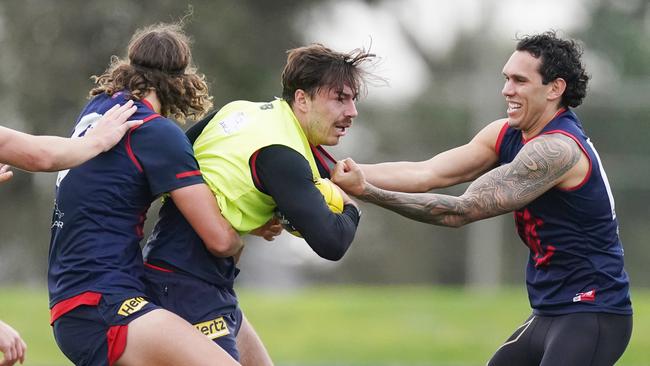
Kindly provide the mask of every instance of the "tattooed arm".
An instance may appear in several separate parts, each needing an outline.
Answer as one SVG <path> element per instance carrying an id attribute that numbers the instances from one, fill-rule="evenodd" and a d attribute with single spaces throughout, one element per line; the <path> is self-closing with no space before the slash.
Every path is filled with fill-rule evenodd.
<path id="1" fill-rule="evenodd" d="M 419 221 L 436 225 L 458 227 L 477 220 L 495 216 L 521 208 L 553 187 L 567 179 L 573 179 L 577 176 L 585 176 L 584 164 L 577 165 L 580 159 L 586 159 L 577 145 L 571 138 L 560 134 L 538 136 L 525 145 L 512 162 L 494 169 L 476 179 L 461 197 L 427 193 L 404 193 L 382 190 L 364 181 L 363 174 L 353 161 L 347 159 L 338 169 L 336 173 L 342 175 L 333 180 L 345 190 L 365 201 L 376 204 L 406 217 Z"/>

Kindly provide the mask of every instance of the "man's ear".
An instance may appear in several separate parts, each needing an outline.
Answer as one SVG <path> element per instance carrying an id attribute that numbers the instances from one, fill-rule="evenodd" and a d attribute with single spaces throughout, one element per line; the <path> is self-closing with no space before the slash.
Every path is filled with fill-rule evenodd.
<path id="1" fill-rule="evenodd" d="M 549 93 L 547 97 L 548 100 L 553 101 L 560 101 L 558 100 L 562 98 L 562 96 L 566 89 L 566 81 L 562 78 L 557 78 L 551 82 L 551 88 Z"/>
<path id="2" fill-rule="evenodd" d="M 297 89 L 294 93 L 294 107 L 302 113 L 307 113 L 307 112 L 309 108 L 309 103 L 310 101 L 309 96 L 305 91 L 301 89 Z"/>

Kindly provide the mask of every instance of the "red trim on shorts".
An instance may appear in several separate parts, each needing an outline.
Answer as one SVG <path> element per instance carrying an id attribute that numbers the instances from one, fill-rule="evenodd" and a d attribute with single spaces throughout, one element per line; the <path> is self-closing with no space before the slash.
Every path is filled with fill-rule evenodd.
<path id="1" fill-rule="evenodd" d="M 495 145 L 495 151 L 498 157 L 500 154 L 500 150 L 502 142 L 503 139 L 508 127 L 508 122 L 506 121 L 502 127 L 498 135 Z"/>
<path id="2" fill-rule="evenodd" d="M 128 325 L 116 325 L 109 328 L 106 334 L 108 347 L 108 353 L 107 357 L 109 366 L 114 365 L 117 361 L 123 354 L 126 347 L 128 330 Z"/>
<path id="3" fill-rule="evenodd" d="M 51 308 L 50 313 L 50 326 L 60 317 L 64 315 L 77 307 L 84 305 L 96 306 L 99 302 L 102 296 L 100 293 L 92 292 L 85 292 L 67 299 L 61 301 L 56 304 Z"/>
<path id="4" fill-rule="evenodd" d="M 142 126 L 143 125 L 139 125 L 131 128 L 127 134 L 127 138 L 125 146 L 127 151 L 127 154 L 137 168 L 139 172 L 143 172 L 143 168 L 135 156 L 131 146 L 131 135 L 133 131 Z M 156 118 L 161 116 L 158 114 L 153 114 L 143 119 L 143 124 Z"/>
<path id="5" fill-rule="evenodd" d="M 174 271 L 169 269 L 154 265 L 147 262 L 144 262 L 144 266 L 147 267 L 160 271 L 169 273 L 173 273 Z"/>
<path id="6" fill-rule="evenodd" d="M 176 174 L 176 178 L 179 179 L 192 176 L 200 176 L 201 174 L 200 170 L 194 170 L 192 171 L 188 171 Z"/>

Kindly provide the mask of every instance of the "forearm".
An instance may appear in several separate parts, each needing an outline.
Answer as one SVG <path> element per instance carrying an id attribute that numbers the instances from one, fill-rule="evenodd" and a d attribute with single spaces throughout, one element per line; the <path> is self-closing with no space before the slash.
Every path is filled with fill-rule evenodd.
<path id="1" fill-rule="evenodd" d="M 478 208 L 470 201 L 462 197 L 455 197 L 446 195 L 427 193 L 406 193 L 390 191 L 381 189 L 370 184 L 366 184 L 364 192 L 358 198 L 364 201 L 375 204 L 411 219 L 422 222 L 440 226 L 459 227 L 480 218 Z"/>
<path id="2" fill-rule="evenodd" d="M 343 213 L 339 214 L 332 212 L 325 202 L 322 195 L 314 185 L 312 172 L 305 158 L 290 148 L 279 146 L 272 146 L 261 149 L 256 160 L 256 166 L 259 178 L 267 192 L 275 201 L 278 209 L 301 234 L 308 244 L 320 257 L 330 260 L 339 260 L 345 253 L 353 240 L 359 220 L 358 209 L 352 204 L 346 204 Z"/>
<path id="3" fill-rule="evenodd" d="M 33 136 L 16 131 L 12 131 L 10 136 L 0 148 L 2 152 L 0 156 L 2 162 L 20 169 L 31 171 L 55 171 L 70 168 L 80 164 L 96 155 L 102 151 L 102 146 L 95 138 L 85 138 L 75 139 L 52 136 Z"/>
<path id="4" fill-rule="evenodd" d="M 383 190 L 369 184 L 365 185 L 363 193 L 358 197 L 362 200 L 373 203 L 409 218 L 423 222 L 441 226 L 459 227 L 471 222 L 509 212 L 521 207 L 534 198 L 539 192 L 532 194 L 518 189 L 517 179 L 513 179 L 510 167 L 505 166 L 495 169 L 474 181 L 468 188 L 464 194 L 458 197 L 429 193 L 402 193 Z"/>
<path id="5" fill-rule="evenodd" d="M 342 214 L 329 214 L 327 218 L 320 220 L 316 217 L 309 220 L 302 220 L 300 230 L 301 233 L 308 245 L 322 258 L 334 261 L 340 260 L 345 254 L 349 248 L 354 238 L 359 220 L 359 212 L 355 205 L 347 204 Z"/>
<path id="6" fill-rule="evenodd" d="M 241 250 L 244 244 L 237 232 L 233 229 L 229 222 L 222 216 L 215 198 L 206 184 L 196 184 L 189 186 L 177 189 L 171 192 L 171 196 L 179 210 L 202 240 L 210 253 L 218 257 L 230 257 L 238 254 Z"/>
<path id="7" fill-rule="evenodd" d="M 359 164 L 368 182 L 379 188 L 395 191 L 406 192 L 425 192 L 431 189 L 430 187 L 433 183 L 427 168 L 423 166 L 423 162 L 412 162 L 403 161 L 399 162 L 389 162 L 374 164 Z"/>
<path id="8" fill-rule="evenodd" d="M 25 170 L 34 171 L 56 171 L 74 167 L 94 157 L 103 151 L 104 147 L 97 139 L 92 137 L 70 138 L 66 138 L 54 136 L 34 136 L 36 146 L 39 150 L 33 155 L 31 160 L 33 164 Z"/>

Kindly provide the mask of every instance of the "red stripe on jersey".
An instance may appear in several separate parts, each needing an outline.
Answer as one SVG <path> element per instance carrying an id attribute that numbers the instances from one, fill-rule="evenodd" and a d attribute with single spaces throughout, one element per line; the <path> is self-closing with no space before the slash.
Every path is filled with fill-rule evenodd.
<path id="1" fill-rule="evenodd" d="M 109 366 L 114 365 L 121 356 L 126 348 L 128 329 L 128 325 L 117 325 L 110 327 L 106 334 L 107 338 L 108 352 L 107 356 Z"/>
<path id="2" fill-rule="evenodd" d="M 197 176 L 201 175 L 201 174 L 200 170 L 192 170 L 194 171 L 189 171 L 181 173 L 176 174 L 176 178 L 180 179 L 183 178 L 193 176 Z"/>
<path id="3" fill-rule="evenodd" d="M 259 152 L 259 150 L 254 153 L 253 154 L 250 159 L 250 167 L 254 184 L 258 190 L 259 190 L 263 192 L 263 186 L 260 180 L 259 179 L 256 169 L 256 160 L 258 156 Z"/>
<path id="4" fill-rule="evenodd" d="M 502 127 L 498 135 L 498 137 L 495 144 L 495 151 L 497 155 L 498 156 L 499 156 L 502 142 L 504 136 L 507 130 L 508 126 L 508 122 L 506 121 Z"/>
<path id="5" fill-rule="evenodd" d="M 144 104 L 150 109 L 153 111 L 154 109 L 151 103 L 147 100 L 143 98 L 143 99 L 139 100 Z"/>
<path id="6" fill-rule="evenodd" d="M 337 161 L 326 151 L 320 145 L 315 147 L 310 145 L 313 154 L 320 163 L 325 170 L 329 173 L 331 173 L 331 170 L 329 165 L 325 159 L 326 158 L 327 158 L 335 165 Z"/>
<path id="7" fill-rule="evenodd" d="M 149 116 L 148 116 L 143 119 L 143 123 L 145 123 L 151 120 L 162 116 L 158 114 L 153 114 Z M 138 125 L 136 128 L 139 127 Z"/>
<path id="8" fill-rule="evenodd" d="M 143 172 L 143 169 L 139 162 L 136 158 L 131 147 L 131 142 L 130 144 L 131 138 L 131 133 L 138 127 L 132 127 L 127 134 L 126 147 L 127 153 L 129 157 L 132 161 L 138 170 L 139 172 Z"/>
<path id="9" fill-rule="evenodd" d="M 577 143 L 580 148 L 587 158 L 589 165 L 588 172 L 580 183 L 573 187 L 565 188 L 557 188 L 565 191 L 573 191 L 578 189 L 583 186 L 587 182 L 591 175 L 592 171 L 592 166 L 593 166 L 591 158 L 587 151 L 580 141 L 576 137 L 569 133 L 563 130 L 553 130 L 543 133 L 546 134 L 553 134 L 557 133 L 562 134 L 569 137 Z"/>
<path id="10" fill-rule="evenodd" d="M 147 267 L 160 271 L 169 273 L 173 273 L 174 271 L 171 270 L 166 268 L 161 267 L 151 264 L 147 262 L 144 262 L 144 266 Z"/>
<path id="11" fill-rule="evenodd" d="M 100 293 L 92 292 L 85 292 L 70 298 L 61 301 L 56 304 L 51 308 L 50 313 L 50 326 L 60 317 L 79 306 L 86 305 L 97 305 L 100 300 L 102 295 Z"/>
<path id="12" fill-rule="evenodd" d="M 126 146 L 127 154 L 137 168 L 139 172 L 143 172 L 143 169 L 136 157 L 131 146 L 131 136 L 132 132 L 138 128 L 143 125 L 131 128 L 127 134 Z M 158 114 L 153 114 L 143 119 L 143 123 L 148 122 L 158 117 L 162 117 Z"/>
<path id="13" fill-rule="evenodd" d="M 323 145 L 318 145 L 316 148 L 327 158 L 333 163 L 335 164 L 337 163 L 337 159 L 336 159 L 328 152 L 321 146 Z"/>

